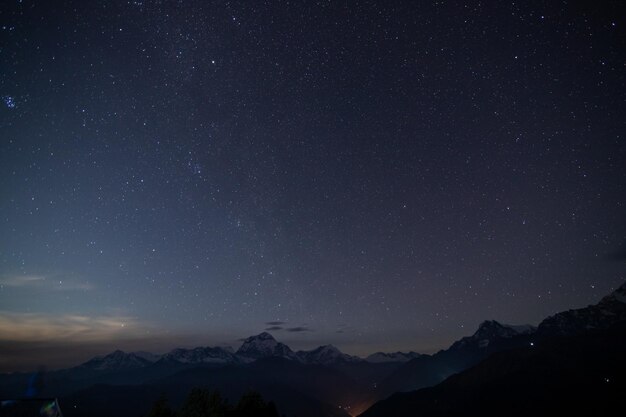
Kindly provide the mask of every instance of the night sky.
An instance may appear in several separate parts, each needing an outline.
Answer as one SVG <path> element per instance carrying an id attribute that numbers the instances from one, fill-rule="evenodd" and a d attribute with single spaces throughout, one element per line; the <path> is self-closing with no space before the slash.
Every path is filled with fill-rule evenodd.
<path id="1" fill-rule="evenodd" d="M 38 364 L 63 367 L 117 348 L 162 352 L 178 346 L 239 345 L 238 340 L 269 328 L 275 337 L 297 350 L 331 342 L 347 353 L 365 355 L 379 350 L 432 352 L 473 331 L 483 319 L 535 324 L 551 313 L 596 302 L 626 279 L 626 10 L 621 1 L 586 2 L 326 1 L 62 1 L 8 0 L 0 9 L 0 370 L 30 369 Z"/>

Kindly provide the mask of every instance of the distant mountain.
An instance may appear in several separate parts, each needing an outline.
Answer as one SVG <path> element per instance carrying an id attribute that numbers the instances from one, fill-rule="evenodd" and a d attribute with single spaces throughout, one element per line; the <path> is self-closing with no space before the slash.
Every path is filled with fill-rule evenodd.
<path id="1" fill-rule="evenodd" d="M 409 352 L 395 352 L 391 353 L 377 352 L 366 357 L 365 361 L 372 363 L 377 363 L 400 362 L 406 362 L 416 358 L 422 356 L 421 354 L 411 351 Z"/>
<path id="2" fill-rule="evenodd" d="M 117 350 L 103 357 L 96 357 L 84 363 L 77 368 L 85 370 L 100 371 L 116 371 L 137 369 L 149 366 L 152 362 L 134 353 L 126 353 L 120 350 Z"/>
<path id="3" fill-rule="evenodd" d="M 248 360 L 249 361 L 263 358 L 274 357 L 278 357 L 292 360 L 296 360 L 297 358 L 294 352 L 285 344 L 277 342 L 272 335 L 266 332 L 263 332 L 257 335 L 249 337 L 243 341 L 242 346 L 237 350 L 236 354 L 240 357 Z"/>
<path id="4" fill-rule="evenodd" d="M 475 348 L 487 348 L 490 343 L 498 342 L 504 339 L 510 339 L 522 335 L 528 335 L 532 334 L 536 331 L 536 327 L 529 325 L 518 325 L 518 326 L 502 324 L 494 320 L 489 320 L 481 323 L 477 331 L 471 336 L 463 338 L 451 345 L 450 350 L 458 350 L 470 347 Z"/>
<path id="5" fill-rule="evenodd" d="M 450 378 L 436 386 L 408 393 L 398 393 L 385 400 L 378 402 L 359 417 L 392 417 L 489 416 L 572 416 L 613 415 L 623 408 L 623 394 L 626 390 L 626 354 L 626 327 L 623 321 L 608 329 L 597 329 L 571 336 L 560 336 L 544 339 L 535 344 L 494 354 L 479 364 Z"/>
<path id="6" fill-rule="evenodd" d="M 309 351 L 298 351 L 296 354 L 297 359 L 302 363 L 311 364 L 316 364 L 331 365 L 343 362 L 361 362 L 363 359 L 343 353 L 339 349 L 332 345 L 325 345 Z"/>
<path id="7" fill-rule="evenodd" d="M 181 348 L 175 349 L 164 355 L 158 360 L 162 362 L 175 362 L 183 364 L 226 364 L 239 363 L 240 359 L 235 354 L 232 348 L 212 347 L 198 347 L 193 349 L 183 349 Z"/>
<path id="8" fill-rule="evenodd" d="M 131 353 L 148 361 L 153 363 L 160 359 L 163 355 L 155 354 L 150 352 L 142 351 L 138 351 L 134 352 L 131 352 Z"/>
<path id="9" fill-rule="evenodd" d="M 626 283 L 609 295 L 605 297 L 597 304 L 578 309 L 565 311 L 549 317 L 542 321 L 538 327 L 537 331 L 537 335 L 541 337 L 563 335 L 573 335 L 595 329 L 606 329 L 619 322 L 626 320 Z"/>
<path id="10" fill-rule="evenodd" d="M 487 321 L 482 323 L 472 336 L 465 337 L 456 342 L 448 349 L 440 351 L 433 355 L 420 355 L 415 358 L 400 364 L 375 383 L 369 397 L 353 410 L 353 414 L 361 413 L 376 402 L 386 398 L 395 393 L 411 391 L 438 384 L 453 374 L 460 372 L 478 363 L 493 353 L 529 344 L 529 333 L 532 329 L 527 326 L 516 326 L 504 325 L 494 321 Z"/>
<path id="11" fill-rule="evenodd" d="M 190 349 L 176 348 L 167 353 L 159 355 L 143 351 L 127 353 L 118 350 L 108 355 L 94 358 L 79 367 L 83 369 L 88 369 L 92 371 L 127 370 L 145 367 L 151 364 L 158 364 L 161 368 L 167 364 L 194 365 L 225 365 L 249 363 L 262 358 L 280 358 L 297 361 L 306 364 L 339 365 L 362 363 L 402 363 L 421 356 L 415 352 L 400 352 L 390 353 L 378 352 L 369 356 L 365 359 L 341 352 L 338 348 L 332 345 L 324 345 L 312 350 L 294 352 L 286 345 L 277 341 L 272 335 L 265 332 L 244 339 L 241 346 L 236 352 L 230 347 L 198 347 Z M 392 369 L 378 367 L 377 374 L 382 369 Z"/>
<path id="12" fill-rule="evenodd" d="M 550 344 L 556 338 L 567 336 L 583 336 L 592 332 L 600 332 L 616 326 L 623 326 L 626 321 L 626 283 L 611 294 L 605 297 L 598 303 L 584 308 L 563 312 L 547 318 L 535 329 L 531 326 L 516 326 L 504 325 L 494 321 L 483 322 L 472 336 L 463 338 L 456 342 L 448 349 L 431 356 L 423 356 L 408 362 L 398 369 L 382 382 L 377 394 L 379 399 L 383 399 L 395 392 L 405 392 L 435 385 L 450 376 L 467 369 L 494 355 L 521 349 L 529 349 L 542 344 Z M 383 413 L 370 415 L 388 415 Z"/>
<path id="13" fill-rule="evenodd" d="M 421 355 L 403 364 L 378 384 L 374 398 L 382 399 L 396 392 L 410 391 L 434 385 L 442 381 L 448 377 L 478 363 L 493 353 L 508 349 L 527 345 L 534 330 L 533 326 L 516 326 L 501 324 L 494 320 L 481 323 L 474 334 L 463 338 L 452 344 L 448 349 L 440 351 L 433 355 Z"/>

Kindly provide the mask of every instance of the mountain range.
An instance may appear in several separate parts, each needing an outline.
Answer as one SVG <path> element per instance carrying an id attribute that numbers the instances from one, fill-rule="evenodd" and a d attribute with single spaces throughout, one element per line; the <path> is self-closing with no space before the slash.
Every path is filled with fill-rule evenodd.
<path id="1" fill-rule="evenodd" d="M 405 410 L 416 410 L 424 406 L 424 415 L 448 415 L 431 402 L 430 392 L 436 392 L 435 398 L 448 398 L 457 402 L 459 393 L 458 380 L 470 387 L 472 381 L 484 381 L 484 375 L 495 376 L 510 384 L 528 377 L 512 376 L 503 370 L 525 369 L 520 367 L 528 359 L 528 369 L 543 369 L 534 362 L 543 363 L 555 348 L 567 351 L 561 360 L 577 357 L 575 352 L 569 352 L 563 338 L 573 338 L 581 346 L 591 346 L 589 354 L 600 354 L 600 348 L 588 339 L 592 333 L 599 340 L 622 340 L 614 328 L 626 322 L 626 283 L 596 304 L 584 308 L 562 312 L 544 319 L 538 326 L 510 326 L 490 319 L 480 324 L 476 332 L 455 342 L 448 348 L 431 355 L 413 352 L 375 353 L 364 359 L 346 354 L 330 344 L 307 351 L 294 351 L 266 332 L 246 338 L 236 351 L 229 347 L 198 347 L 190 349 L 178 348 L 160 356 L 145 352 L 123 352 L 119 350 L 68 369 L 50 372 L 46 376 L 46 395 L 60 397 L 66 416 L 137 416 L 143 414 L 160 393 L 166 393 L 173 406 L 179 405 L 192 387 L 219 389 L 226 398 L 238 398 L 249 389 L 256 389 L 266 398 L 275 402 L 283 415 L 300 417 L 357 415 L 365 412 L 364 416 L 394 416 L 415 415 Z M 9 398 L 22 396 L 30 375 L 24 374 L 0 375 L 0 397 Z M 495 364 L 507 364 L 502 370 Z M 543 357 L 535 352 L 548 352 Z M 605 332 L 613 332 L 610 338 Z"/>
<path id="2" fill-rule="evenodd" d="M 343 353 L 333 345 L 325 345 L 309 351 L 293 351 L 286 345 L 277 341 L 272 335 L 266 332 L 247 338 L 236 352 L 230 347 L 198 347 L 190 349 L 178 348 L 162 355 L 157 355 L 146 352 L 125 352 L 117 350 L 105 356 L 96 357 L 78 366 L 74 369 L 98 371 L 102 372 L 139 369 L 155 365 L 173 364 L 184 365 L 233 365 L 250 363 L 260 359 L 269 358 L 281 358 L 307 364 L 331 365 L 345 363 L 370 362 L 374 363 L 385 362 L 404 362 L 419 355 L 414 352 L 386 354 L 380 352 L 365 359 Z"/>
<path id="3" fill-rule="evenodd" d="M 484 322 L 473 336 L 461 339 L 446 350 L 433 355 L 432 361 L 439 365 L 413 363 L 397 372 L 394 381 L 414 384 L 414 391 L 399 389 L 391 396 L 375 404 L 363 413 L 361 417 L 456 416 L 536 415 L 545 416 L 562 415 L 573 416 L 608 415 L 623 406 L 623 393 L 626 389 L 626 291 L 625 284 L 596 304 L 555 314 L 543 320 L 536 329 L 507 328 L 494 322 Z M 445 369 L 445 362 L 460 358 L 453 353 L 465 350 L 464 359 L 476 363 L 459 370 L 438 384 L 419 378 L 429 366 L 433 369 Z M 473 350 L 476 354 L 481 350 L 493 352 L 483 355 L 466 355 Z M 510 342 L 507 348 L 502 345 L 506 341 Z"/>
<path id="4" fill-rule="evenodd" d="M 495 353 L 476 365 L 450 377 L 438 385 L 409 392 L 397 393 L 375 404 L 359 417 L 406 417 L 418 415 L 422 417 L 447 416 L 573 416 L 612 415 L 623 408 L 623 394 L 626 390 L 626 355 L 626 325 L 622 321 L 609 328 L 594 329 L 584 333 L 546 338 L 527 346 Z"/>

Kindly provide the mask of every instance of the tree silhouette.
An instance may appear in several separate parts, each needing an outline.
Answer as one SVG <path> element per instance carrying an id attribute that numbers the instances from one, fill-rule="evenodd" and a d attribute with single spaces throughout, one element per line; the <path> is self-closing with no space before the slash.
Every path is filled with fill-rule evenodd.
<path id="1" fill-rule="evenodd" d="M 176 415 L 169 406 L 165 394 L 161 394 L 161 396 L 157 399 L 153 405 L 152 409 L 150 411 L 147 415 L 147 417 L 175 417 Z"/>
<path id="2" fill-rule="evenodd" d="M 266 403 L 258 392 L 252 391 L 243 395 L 236 407 L 234 411 L 234 417 L 280 417 L 273 402 Z"/>
<path id="3" fill-rule="evenodd" d="M 193 388 L 182 407 L 179 413 L 179 417 L 226 417 L 229 411 L 229 407 L 226 401 L 222 399 L 221 395 L 216 391 L 212 393 L 205 389 Z"/>
<path id="4" fill-rule="evenodd" d="M 156 401 L 147 417 L 261 417 L 280 417 L 273 402 L 266 403 L 258 392 L 251 391 L 243 395 L 235 407 L 230 406 L 226 400 L 222 398 L 218 391 L 210 392 L 209 390 L 200 388 L 194 388 L 187 397 L 179 412 L 175 414 L 168 406 L 166 397 L 163 395 Z"/>

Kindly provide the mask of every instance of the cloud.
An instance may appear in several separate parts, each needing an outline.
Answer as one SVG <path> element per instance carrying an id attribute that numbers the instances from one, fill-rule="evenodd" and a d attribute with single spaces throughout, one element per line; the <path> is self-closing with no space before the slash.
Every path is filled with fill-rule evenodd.
<path id="1" fill-rule="evenodd" d="M 312 329 L 302 326 L 298 326 L 300 327 L 295 327 L 287 328 L 286 330 L 289 332 L 303 332 L 312 331 Z"/>
<path id="2" fill-rule="evenodd" d="M 47 314 L 4 312 L 0 311 L 0 341 L 10 341 L 31 342 L 61 340 L 69 340 L 73 342 L 92 341 L 103 341 L 122 336 L 136 334 L 140 327 L 138 322 L 133 317 L 115 316 L 92 316 L 65 314 Z"/>
<path id="3" fill-rule="evenodd" d="M 39 285 L 45 281 L 45 277 L 37 275 L 24 275 L 22 276 L 14 276 L 6 277 L 0 280 L 0 285 L 11 287 L 26 287 Z"/>
<path id="4" fill-rule="evenodd" d="M 265 331 L 278 331 L 283 329 L 283 327 L 279 326 L 269 326 L 271 327 L 265 328 Z"/>
<path id="5" fill-rule="evenodd" d="M 162 333 L 153 335 L 139 333 L 131 335 L 120 335 L 116 339 L 102 340 L 84 340 L 74 341 L 69 339 L 63 340 L 35 341 L 11 341 L 0 340 L 0 373 L 20 371 L 32 372 L 42 365 L 51 370 L 65 368 L 78 365 L 96 356 L 103 356 L 117 349 L 129 352 L 141 350 L 147 350 L 151 352 L 165 352 L 184 345 L 197 346 L 194 338 L 178 335 L 167 335 Z"/>
<path id="6" fill-rule="evenodd" d="M 50 369 L 57 369 L 77 365 L 97 355 L 105 355 L 117 349 L 128 351 L 145 350 L 153 352 L 165 352 L 178 347 L 194 347 L 206 342 L 205 336 L 200 336 L 195 332 L 191 333 L 172 331 L 162 328 L 158 324 L 144 321 L 120 312 L 105 315 L 28 313 L 0 310 L 0 372 L 29 371 L 35 370 L 40 363 Z M 214 340 L 224 340 L 228 334 L 219 334 L 213 333 Z"/>
<path id="7" fill-rule="evenodd" d="M 0 278 L 0 286 L 4 287 L 15 288 L 35 289 L 47 291 L 52 290 L 57 291 L 93 290 L 94 286 L 90 283 L 86 281 L 80 281 L 73 279 L 69 279 L 61 275 L 53 275 L 49 276 L 32 274 L 30 275 L 11 275 Z"/>
<path id="8" fill-rule="evenodd" d="M 351 327 L 349 325 L 345 324 L 341 323 L 343 324 L 339 324 L 335 333 L 340 333 L 338 334 L 350 332 L 351 331 Z"/>
<path id="9" fill-rule="evenodd" d="M 139 322 L 136 318 L 125 316 L 92 316 L 73 314 L 43 314 L 0 311 L 0 372 L 8 372 L 33 369 L 39 364 L 44 364 L 48 367 L 57 368 L 62 366 L 75 365 L 97 354 L 101 354 L 123 347 L 132 347 L 145 349 L 147 344 L 164 346 L 172 343 L 173 338 L 151 333 L 154 329 L 151 325 Z"/>
<path id="10" fill-rule="evenodd" d="M 287 323 L 283 321 L 270 321 L 265 323 L 265 324 L 269 326 L 279 326 Z"/>

